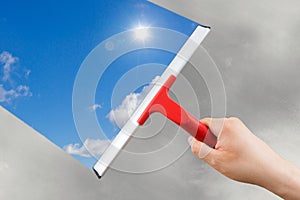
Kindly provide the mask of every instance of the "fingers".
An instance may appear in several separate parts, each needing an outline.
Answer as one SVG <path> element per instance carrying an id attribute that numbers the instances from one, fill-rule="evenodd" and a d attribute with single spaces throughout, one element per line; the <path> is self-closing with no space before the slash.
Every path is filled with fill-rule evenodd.
<path id="1" fill-rule="evenodd" d="M 210 127 L 210 126 L 212 119 L 213 118 L 204 118 L 199 121 L 204 124 L 209 127 Z"/>
<path id="2" fill-rule="evenodd" d="M 204 143 L 201 142 L 190 136 L 188 139 L 189 145 L 190 143 L 192 153 L 199 158 L 205 161 L 206 161 L 206 160 L 209 155 L 213 150 L 213 149 L 209 147 L 209 146 Z"/>
<path id="3" fill-rule="evenodd" d="M 209 127 L 210 131 L 216 136 L 219 138 L 221 133 L 223 129 L 224 124 L 226 120 L 226 118 L 204 118 L 199 121 Z"/>

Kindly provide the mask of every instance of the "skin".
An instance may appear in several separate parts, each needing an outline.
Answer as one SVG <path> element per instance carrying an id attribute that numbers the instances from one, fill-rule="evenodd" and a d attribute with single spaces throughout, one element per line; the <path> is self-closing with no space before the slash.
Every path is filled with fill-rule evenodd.
<path id="1" fill-rule="evenodd" d="M 300 200 L 300 169 L 299 169 L 282 158 L 277 154 L 265 143 L 253 134 L 244 124 L 240 119 L 236 118 L 214 119 L 206 118 L 200 121 L 208 126 L 211 132 L 217 136 L 218 140 L 215 149 L 212 149 L 203 143 L 198 141 L 193 138 L 189 138 L 189 141 L 191 148 L 193 154 L 207 163 L 222 174 L 231 179 L 241 182 L 253 184 L 263 187 L 283 198 L 289 200 Z"/>

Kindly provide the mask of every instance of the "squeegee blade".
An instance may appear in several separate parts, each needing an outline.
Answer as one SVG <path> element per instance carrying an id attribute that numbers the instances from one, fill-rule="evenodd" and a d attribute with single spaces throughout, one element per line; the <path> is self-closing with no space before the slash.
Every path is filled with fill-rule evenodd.
<path id="1" fill-rule="evenodd" d="M 162 86 L 167 81 L 170 76 L 175 76 L 176 78 L 183 68 L 188 62 L 201 43 L 210 31 L 209 27 L 199 25 L 188 39 L 162 75 L 160 77 L 135 111 L 129 120 L 121 130 L 112 142 L 110 146 L 107 148 L 93 168 L 98 178 L 101 178 L 102 176 L 113 161 L 121 151 L 139 125 L 138 122 L 139 119 L 149 104 L 155 96 Z"/>
<path id="2" fill-rule="evenodd" d="M 139 124 L 135 122 L 135 123 L 131 120 L 129 120 L 120 131 L 114 139 L 108 148 L 107 148 L 93 168 L 94 171 L 98 177 L 99 178 L 101 178 L 113 161 L 121 151 L 131 136 L 137 128 Z"/>

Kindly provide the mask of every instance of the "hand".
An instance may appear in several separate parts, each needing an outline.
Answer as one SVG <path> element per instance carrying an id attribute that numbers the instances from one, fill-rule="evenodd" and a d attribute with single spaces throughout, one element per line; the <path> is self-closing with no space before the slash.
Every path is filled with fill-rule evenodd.
<path id="1" fill-rule="evenodd" d="M 300 170 L 283 159 L 273 151 L 270 147 L 257 137 L 246 127 L 242 121 L 236 118 L 216 119 L 211 119 L 207 118 L 200 121 L 210 128 L 210 131 L 218 137 L 218 141 L 214 150 L 203 143 L 198 141 L 193 138 L 189 138 L 189 141 L 193 154 L 206 162 L 222 174 L 234 180 L 247 183 L 258 185 L 265 188 L 286 199 L 300 199 Z"/>

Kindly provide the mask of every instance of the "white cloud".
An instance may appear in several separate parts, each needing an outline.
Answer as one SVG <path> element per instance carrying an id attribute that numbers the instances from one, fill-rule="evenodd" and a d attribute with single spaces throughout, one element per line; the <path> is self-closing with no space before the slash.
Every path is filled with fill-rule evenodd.
<path id="1" fill-rule="evenodd" d="M 14 99 L 18 98 L 19 97 L 28 97 L 32 96 L 32 92 L 31 94 L 29 87 L 24 85 L 20 85 L 15 89 L 6 90 L 3 85 L 0 84 L 0 103 L 4 102 L 9 103 Z"/>
<path id="2" fill-rule="evenodd" d="M 18 59 L 17 57 L 13 57 L 9 52 L 3 51 L 0 55 L 0 63 L 4 65 L 3 68 L 3 74 L 2 81 L 5 82 L 10 79 L 10 75 L 13 69 L 12 70 L 12 65 L 16 63 L 17 61 L 18 63 Z"/>
<path id="3" fill-rule="evenodd" d="M 81 147 L 79 143 L 71 144 L 69 144 L 63 147 L 64 150 L 68 153 L 72 155 L 77 155 L 79 156 L 88 158 L 93 156 L 100 156 L 110 144 L 110 141 L 108 140 L 93 139 L 87 138 Z"/>
<path id="4" fill-rule="evenodd" d="M 30 76 L 31 72 L 31 70 L 25 70 L 25 77 L 26 79 Z"/>
<path id="5" fill-rule="evenodd" d="M 107 117 L 110 121 L 112 123 L 116 126 L 120 127 L 124 126 L 127 121 L 128 121 L 130 117 L 151 89 L 155 83 L 159 78 L 159 76 L 156 76 L 149 85 L 144 87 L 141 93 L 131 93 L 125 97 L 125 98 L 119 106 L 115 109 L 111 110 L 107 116 Z"/>
<path id="6" fill-rule="evenodd" d="M 93 106 L 89 107 L 89 110 L 92 111 L 96 111 L 96 110 L 101 108 L 103 107 L 99 104 L 94 104 Z"/>
<path id="7" fill-rule="evenodd" d="M 13 80 L 12 73 L 19 75 L 15 77 L 23 77 L 22 75 L 15 71 L 14 70 L 13 65 L 17 63 L 19 59 L 8 52 L 4 51 L 0 54 L 1 77 L 0 80 L 0 103 L 11 103 L 11 101 L 20 97 L 28 97 L 32 96 L 32 94 L 29 87 L 25 85 L 21 84 L 20 84 L 15 83 L 21 80 Z M 26 79 L 27 79 L 31 71 L 30 70 L 26 70 L 24 75 Z"/>

